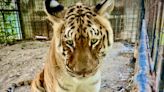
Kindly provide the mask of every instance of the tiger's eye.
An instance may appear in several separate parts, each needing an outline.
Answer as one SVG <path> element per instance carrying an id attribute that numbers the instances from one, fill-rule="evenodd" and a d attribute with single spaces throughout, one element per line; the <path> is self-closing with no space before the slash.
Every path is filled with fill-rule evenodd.
<path id="1" fill-rule="evenodd" d="M 92 39 L 91 42 L 92 45 L 96 43 L 97 43 L 98 39 Z"/>
<path id="2" fill-rule="evenodd" d="M 71 46 L 73 46 L 73 40 L 67 40 L 66 43 Z"/>

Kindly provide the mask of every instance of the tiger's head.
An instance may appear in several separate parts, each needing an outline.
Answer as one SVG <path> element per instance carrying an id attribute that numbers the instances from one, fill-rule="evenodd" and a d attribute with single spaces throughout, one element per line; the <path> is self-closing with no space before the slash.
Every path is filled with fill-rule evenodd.
<path id="1" fill-rule="evenodd" d="M 96 72 L 100 65 L 101 65 L 102 59 L 107 53 L 108 51 L 108 47 L 112 46 L 113 42 L 113 31 L 109 22 L 104 16 L 106 12 L 110 13 L 113 9 L 114 5 L 114 1 L 112 0 L 105 0 L 101 2 L 95 6 L 91 6 L 91 7 L 81 3 L 77 3 L 76 5 L 65 8 L 55 0 L 46 0 L 45 3 L 45 7 L 48 18 L 52 23 L 53 25 L 53 29 L 54 33 L 53 36 L 52 41 L 54 41 L 55 49 L 56 53 L 63 59 L 63 64 L 65 68 L 66 72 L 72 76 L 85 77 L 92 75 Z"/>

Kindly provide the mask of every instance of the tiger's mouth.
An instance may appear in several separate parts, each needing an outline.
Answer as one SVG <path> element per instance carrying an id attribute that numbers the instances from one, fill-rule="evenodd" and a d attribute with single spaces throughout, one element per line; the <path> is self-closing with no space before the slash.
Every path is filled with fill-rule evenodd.
<path id="1" fill-rule="evenodd" d="M 87 71 L 84 69 L 80 71 L 74 71 L 67 66 L 66 67 L 67 72 L 70 76 L 80 78 L 85 78 L 95 75 L 97 71 L 99 68 L 99 66 L 98 66 L 95 68 L 91 70 Z"/>

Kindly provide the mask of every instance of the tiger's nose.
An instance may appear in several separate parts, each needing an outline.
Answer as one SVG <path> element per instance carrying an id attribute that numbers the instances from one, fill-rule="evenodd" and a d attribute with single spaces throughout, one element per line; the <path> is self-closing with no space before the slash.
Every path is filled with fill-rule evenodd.
<path id="1" fill-rule="evenodd" d="M 92 70 L 86 69 L 88 68 L 84 68 L 78 71 L 74 71 L 79 75 L 83 75 L 85 78 L 85 75 L 89 74 L 89 72 L 90 74 Z"/>

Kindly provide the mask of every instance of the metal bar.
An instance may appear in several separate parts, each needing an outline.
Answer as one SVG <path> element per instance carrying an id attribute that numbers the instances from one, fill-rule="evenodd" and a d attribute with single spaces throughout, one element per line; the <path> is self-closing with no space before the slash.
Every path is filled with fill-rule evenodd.
<path id="1" fill-rule="evenodd" d="M 5 12 L 8 11 L 6 12 L 11 11 L 19 11 L 17 10 L 10 10 L 4 9 L 0 9 L 0 11 L 3 11 Z"/>
<path id="2" fill-rule="evenodd" d="M 156 71 L 158 67 L 157 68 L 158 60 L 158 56 L 159 42 L 159 38 L 160 34 L 158 33 L 160 33 L 160 29 L 161 21 L 160 22 L 161 18 L 161 12 L 163 12 L 159 9 L 161 9 L 161 2 L 159 2 L 158 5 L 158 9 L 157 18 L 156 23 L 157 21 L 156 26 L 155 32 L 155 36 L 154 40 L 155 38 L 154 43 L 154 48 L 151 49 L 154 49 L 154 53 L 152 53 L 153 55 L 153 60 L 155 63 L 154 68 L 155 73 Z"/>
<path id="3" fill-rule="evenodd" d="M 17 4 L 19 16 L 20 25 L 20 29 L 22 34 L 22 39 L 25 39 L 25 37 L 24 27 L 22 15 L 20 8 L 20 0 L 17 0 Z"/>
<path id="4" fill-rule="evenodd" d="M 22 33 L 21 24 L 20 17 L 21 19 L 20 15 L 21 17 L 20 13 L 19 9 L 20 10 L 19 8 L 17 12 L 16 11 L 17 21 L 19 30 L 18 34 L 20 35 L 17 35 L 19 40 L 23 39 L 22 38 Z M 16 5 L 18 9 L 18 4 L 20 2 L 16 2 Z M 18 0 L 18 1 L 19 1 L 20 0 Z"/>
<path id="5" fill-rule="evenodd" d="M 158 9 L 156 5 L 155 10 L 155 19 L 152 21 L 156 22 L 153 24 L 153 31 L 152 38 L 153 36 L 152 41 L 151 54 L 152 59 L 153 58 L 154 48 L 153 50 L 155 42 L 155 37 L 156 33 L 155 35 L 156 26 L 157 22 L 156 23 L 157 19 L 157 11 Z"/>
<path id="6" fill-rule="evenodd" d="M 145 17 L 145 11 L 144 0 L 141 0 L 140 4 L 141 2 L 141 13 L 140 17 L 141 15 L 140 19 L 141 17 L 140 26 L 140 32 L 141 34 L 142 26 L 142 22 L 144 21 L 142 21 Z"/>
<path id="7" fill-rule="evenodd" d="M 163 92 L 164 90 L 164 75 L 163 73 L 164 69 L 163 71 L 164 67 L 164 51 L 163 53 L 164 49 L 164 45 L 163 47 L 160 43 L 160 40 L 163 40 L 159 38 L 162 36 L 161 31 L 162 33 L 162 28 L 163 24 L 162 26 L 163 20 L 161 20 L 163 16 L 164 10 L 162 9 L 164 9 L 162 4 L 164 4 L 164 3 L 160 2 L 158 3 L 159 5 L 159 12 L 158 10 L 159 14 L 158 17 L 159 20 L 157 30 L 158 34 L 157 32 L 158 35 L 156 39 L 157 39 L 157 50 L 155 58 L 155 62 L 157 62 L 156 69 L 157 73 L 156 71 L 157 76 L 155 77 L 157 77 L 156 82 L 157 80 L 157 88 L 158 92 Z"/>
<path id="8" fill-rule="evenodd" d="M 142 23 L 142 27 L 140 35 L 139 51 L 138 60 L 138 62 L 139 66 L 138 64 L 139 69 L 136 77 L 138 88 L 138 92 L 150 92 L 149 80 L 148 76 L 149 70 L 148 70 L 149 68 L 147 56 L 147 51 L 146 36 L 147 36 L 146 25 L 145 20 L 143 20 Z"/>
<path id="9" fill-rule="evenodd" d="M 159 85 L 158 90 L 159 92 L 163 92 L 164 91 L 164 46 L 163 49 L 163 54 L 162 52 L 163 55 L 161 55 L 161 59 L 160 63 L 161 61 L 160 70 L 160 79 L 158 85 Z"/>

